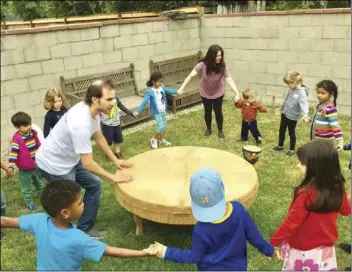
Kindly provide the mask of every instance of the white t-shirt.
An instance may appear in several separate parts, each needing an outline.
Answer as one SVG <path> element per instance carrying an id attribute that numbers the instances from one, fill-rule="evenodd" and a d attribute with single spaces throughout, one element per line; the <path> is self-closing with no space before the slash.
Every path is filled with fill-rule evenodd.
<path id="1" fill-rule="evenodd" d="M 99 113 L 94 119 L 92 116 L 88 105 L 84 102 L 80 102 L 74 106 L 62 117 L 51 131 L 48 137 L 45 138 L 35 156 L 36 163 L 39 168 L 50 174 L 59 176 L 69 173 L 80 160 L 80 154 L 85 154 L 92 153 L 92 148 L 91 137 L 95 132 L 100 130 L 100 118 Z"/>
<path id="2" fill-rule="evenodd" d="M 156 97 L 157 105 L 159 113 L 160 112 L 165 112 L 165 103 L 164 98 L 162 94 L 162 89 L 160 86 L 158 89 L 152 88 L 154 93 Z"/>

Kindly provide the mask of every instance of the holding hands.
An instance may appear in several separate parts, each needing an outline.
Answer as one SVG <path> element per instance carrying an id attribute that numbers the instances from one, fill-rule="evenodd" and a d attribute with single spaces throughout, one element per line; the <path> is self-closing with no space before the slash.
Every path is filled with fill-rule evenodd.
<path id="1" fill-rule="evenodd" d="M 153 256 L 157 256 L 159 258 L 163 258 L 165 254 L 166 248 L 167 247 L 157 242 L 154 242 L 156 243 L 150 245 L 148 248 L 143 250 L 144 251 Z"/>
<path id="2" fill-rule="evenodd" d="M 306 123 L 307 123 L 311 122 L 311 118 L 307 116 L 304 116 L 300 119 L 303 121 Z"/>

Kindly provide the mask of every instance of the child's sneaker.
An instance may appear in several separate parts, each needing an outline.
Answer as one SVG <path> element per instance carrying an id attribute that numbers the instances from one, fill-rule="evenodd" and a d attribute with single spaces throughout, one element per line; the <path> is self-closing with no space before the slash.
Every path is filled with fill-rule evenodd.
<path id="1" fill-rule="evenodd" d="M 153 149 L 157 149 L 158 147 L 157 143 L 157 139 L 156 139 L 153 137 L 150 142 L 151 146 Z"/>
<path id="2" fill-rule="evenodd" d="M 160 144 L 164 146 L 171 146 L 171 143 L 167 141 L 164 139 L 160 141 Z"/>
<path id="3" fill-rule="evenodd" d="M 289 150 L 286 154 L 287 156 L 291 156 L 294 155 L 295 151 L 293 150 Z"/>
<path id="4" fill-rule="evenodd" d="M 281 146 L 277 146 L 272 149 L 274 151 L 282 151 L 283 149 L 283 147 Z"/>
<path id="5" fill-rule="evenodd" d="M 36 205 L 34 204 L 29 204 L 31 205 L 27 205 L 26 208 L 30 211 L 32 212 L 37 210 L 38 209 Z"/>
<path id="6" fill-rule="evenodd" d="M 260 145 L 262 142 L 262 138 L 260 135 L 256 141 L 257 145 Z"/>

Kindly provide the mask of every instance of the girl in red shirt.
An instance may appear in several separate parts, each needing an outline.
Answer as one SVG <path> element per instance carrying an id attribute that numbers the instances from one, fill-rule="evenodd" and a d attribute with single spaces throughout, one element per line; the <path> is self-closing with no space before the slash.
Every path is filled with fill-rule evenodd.
<path id="1" fill-rule="evenodd" d="M 284 261 L 283 266 L 283 271 L 300 271 L 304 270 L 317 271 L 338 271 L 334 245 L 338 238 L 337 223 L 337 216 L 340 214 L 347 216 L 351 214 L 351 207 L 346 194 L 344 185 L 345 179 L 342 175 L 337 151 L 331 143 L 323 140 L 317 140 L 303 146 L 297 152 L 297 156 L 299 160 L 298 166 L 304 177 L 302 183 L 294 190 L 294 197 L 289 209 L 287 216 L 273 235 L 270 240 L 271 244 L 277 247 L 282 245 L 282 250 L 281 255 Z"/>

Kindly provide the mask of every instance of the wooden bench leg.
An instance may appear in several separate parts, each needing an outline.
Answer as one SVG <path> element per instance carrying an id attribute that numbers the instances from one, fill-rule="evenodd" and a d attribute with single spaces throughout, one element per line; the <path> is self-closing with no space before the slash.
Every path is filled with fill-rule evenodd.
<path id="1" fill-rule="evenodd" d="M 139 236 L 143 235 L 144 234 L 143 227 L 143 219 L 136 215 L 134 215 L 133 214 L 134 218 L 136 225 L 136 235 Z"/>
<path id="2" fill-rule="evenodd" d="M 173 97 L 172 102 L 172 113 L 175 114 L 176 114 L 176 99 L 177 98 Z"/>

